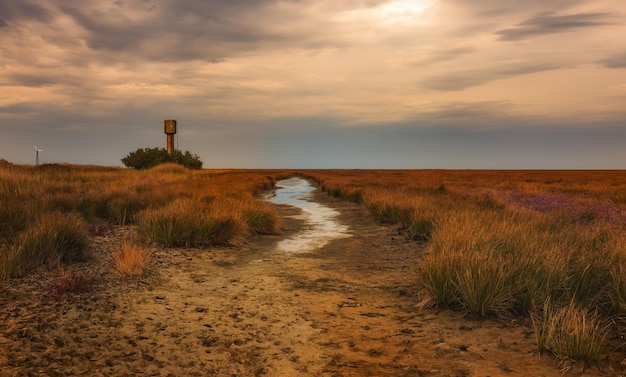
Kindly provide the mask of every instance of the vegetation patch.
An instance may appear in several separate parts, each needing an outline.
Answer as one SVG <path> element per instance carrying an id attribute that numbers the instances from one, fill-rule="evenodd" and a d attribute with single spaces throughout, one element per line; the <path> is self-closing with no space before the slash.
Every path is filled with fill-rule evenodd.
<path id="1" fill-rule="evenodd" d="M 142 276 L 148 263 L 148 257 L 146 249 L 139 245 L 130 243 L 129 241 L 124 241 L 122 247 L 114 251 L 111 255 L 112 261 L 116 271 L 121 275 L 125 277 L 135 277 Z"/>
<path id="2" fill-rule="evenodd" d="M 168 153 L 167 149 L 155 147 L 156 148 L 140 148 L 135 151 L 130 153 L 121 160 L 125 166 L 136 169 L 149 169 L 161 164 L 167 164 L 168 166 L 162 169 L 172 169 L 170 164 L 166 163 L 175 163 L 190 169 L 201 169 L 203 164 L 199 157 L 199 156 L 192 154 L 188 151 L 183 152 L 179 150 L 174 150 L 172 154 Z"/>
<path id="3" fill-rule="evenodd" d="M 116 226 L 129 226 L 137 229 L 143 241 L 171 246 L 187 246 L 210 247 L 216 245 L 239 245 L 251 234 L 275 234 L 280 232 L 281 220 L 273 208 L 253 195 L 272 187 L 278 176 L 290 175 L 282 171 L 243 171 L 223 170 L 205 171 L 189 169 L 176 163 L 170 163 L 143 170 L 131 170 L 90 166 L 52 164 L 38 167 L 7 165 L 0 166 L 0 280 L 22 276 L 39 267 L 70 264 L 84 257 L 89 236 L 102 236 Z M 116 255 L 121 275 L 138 275 L 140 268 L 129 267 L 140 263 L 138 258 L 143 247 L 139 243 Z"/>
<path id="4" fill-rule="evenodd" d="M 347 200 L 356 195 L 373 216 L 383 223 L 394 224 L 410 238 L 428 242 L 426 253 L 416 266 L 416 282 L 422 307 L 433 306 L 459 308 L 479 316 L 504 314 L 526 316 L 532 313 L 538 338 L 539 351 L 549 351 L 558 357 L 590 362 L 597 360 L 608 330 L 603 325 L 608 317 L 625 315 L 626 307 L 626 257 L 624 193 L 626 189 L 626 176 L 618 171 L 593 172 L 527 171 L 413 171 L 317 171 L 310 174 L 330 195 Z M 546 301 L 551 303 L 550 310 L 545 310 L 542 305 Z M 594 313 L 587 308 L 596 308 Z"/>
<path id="5" fill-rule="evenodd" d="M 96 279 L 85 275 L 81 272 L 73 271 L 68 274 L 62 269 L 59 277 L 52 281 L 49 287 L 51 295 L 58 301 L 61 301 L 69 295 L 79 293 L 92 292 Z"/>

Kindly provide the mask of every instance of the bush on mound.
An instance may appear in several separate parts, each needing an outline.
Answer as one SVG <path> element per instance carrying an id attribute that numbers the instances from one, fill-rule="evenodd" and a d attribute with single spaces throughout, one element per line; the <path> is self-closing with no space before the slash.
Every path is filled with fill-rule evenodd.
<path id="1" fill-rule="evenodd" d="M 190 169 L 201 169 L 203 164 L 203 163 L 197 155 L 192 154 L 188 151 L 183 152 L 179 150 L 175 150 L 171 156 L 165 148 L 140 148 L 121 159 L 125 166 L 137 169 L 149 169 L 161 164 L 168 163 L 176 163 L 181 165 Z"/>

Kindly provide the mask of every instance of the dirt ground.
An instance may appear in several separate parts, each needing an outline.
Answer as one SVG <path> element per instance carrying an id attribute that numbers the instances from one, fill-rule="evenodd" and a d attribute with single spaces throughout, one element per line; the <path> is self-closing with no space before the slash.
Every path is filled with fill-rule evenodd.
<path id="1" fill-rule="evenodd" d="M 558 365 L 552 357 L 536 354 L 532 329 L 520 319 L 471 319 L 458 312 L 431 309 L 420 311 L 416 308 L 413 268 L 426 245 L 404 239 L 396 228 L 378 225 L 360 206 L 335 200 L 317 192 L 316 199 L 340 211 L 339 220 L 349 226 L 352 236 L 334 241 L 313 253 L 286 253 L 272 250 L 277 241 L 301 230 L 304 224 L 292 217 L 297 210 L 287 206 L 279 207 L 287 225 L 283 236 L 256 236 L 244 247 L 203 250 L 151 248 L 151 266 L 143 279 L 125 280 L 113 272 L 108 255 L 132 230 L 122 227 L 102 237 L 94 237 L 90 260 L 67 268 L 66 274 L 77 271 L 90 279 L 92 286 L 88 292 L 57 296 L 51 287 L 59 276 L 59 271 L 41 271 L 24 278 L 0 282 L 0 376 L 409 376 L 561 376 L 564 368 L 568 376 L 617 376 L 625 373 L 620 362 L 626 357 L 620 339 L 613 339 L 610 347 L 615 349 L 604 362 L 585 371 L 577 364 Z"/>

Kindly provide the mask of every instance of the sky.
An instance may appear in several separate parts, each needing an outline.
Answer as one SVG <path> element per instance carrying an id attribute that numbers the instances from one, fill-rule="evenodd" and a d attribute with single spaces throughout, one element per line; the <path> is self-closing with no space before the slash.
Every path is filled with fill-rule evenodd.
<path id="1" fill-rule="evenodd" d="M 166 147 L 163 120 L 177 119 L 176 146 L 200 156 L 206 168 L 566 169 L 626 169 L 626 2 L 622 0 L 91 0 L 0 0 L 0 158 L 19 164 L 35 164 L 35 146 L 39 147 L 41 162 L 122 166 L 121 158 L 141 147 Z"/>

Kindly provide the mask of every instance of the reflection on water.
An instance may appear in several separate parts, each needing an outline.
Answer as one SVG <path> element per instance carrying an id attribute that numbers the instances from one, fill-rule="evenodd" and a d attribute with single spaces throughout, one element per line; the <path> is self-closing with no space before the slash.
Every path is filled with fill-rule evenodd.
<path id="1" fill-rule="evenodd" d="M 319 203 L 311 201 L 311 192 L 315 189 L 306 180 L 299 178 L 292 178 L 276 182 L 277 189 L 274 197 L 267 199 L 272 203 L 289 205 L 300 208 L 303 213 L 297 217 L 303 219 L 308 225 L 305 229 L 292 237 L 280 241 L 277 245 L 277 250 L 292 252 L 309 252 L 322 247 L 332 240 L 346 237 L 350 237 L 347 226 L 337 223 L 336 218 L 340 213 Z"/>

